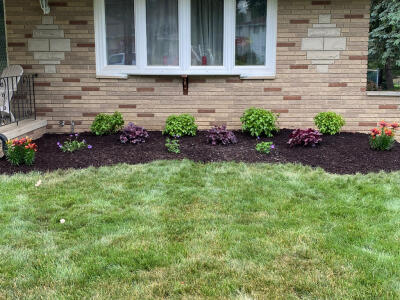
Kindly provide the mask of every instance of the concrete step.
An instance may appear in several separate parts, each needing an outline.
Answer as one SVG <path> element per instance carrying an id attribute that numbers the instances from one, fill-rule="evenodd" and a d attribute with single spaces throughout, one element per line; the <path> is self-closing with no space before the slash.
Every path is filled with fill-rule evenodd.
<path id="1" fill-rule="evenodd" d="M 8 140 L 16 138 L 24 137 L 28 136 L 33 139 L 39 139 L 42 135 L 46 133 L 47 120 L 37 120 L 30 119 L 24 120 L 19 122 L 18 125 L 15 123 L 8 125 L 0 127 L 0 135 L 4 136 Z M 3 142 L 0 138 L 0 158 L 4 156 L 2 149 L 3 149 L 2 144 Z"/>

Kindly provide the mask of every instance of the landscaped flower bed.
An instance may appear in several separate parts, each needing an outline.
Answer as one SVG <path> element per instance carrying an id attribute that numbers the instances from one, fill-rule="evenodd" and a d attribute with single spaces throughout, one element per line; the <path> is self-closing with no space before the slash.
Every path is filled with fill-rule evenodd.
<path id="1" fill-rule="evenodd" d="M 238 144 L 222 145 L 214 146 L 208 143 L 208 135 L 206 131 L 198 132 L 196 136 L 186 136 L 180 138 L 180 154 L 169 153 L 165 146 L 166 136 L 159 132 L 149 132 L 149 137 L 146 142 L 135 145 L 120 143 L 120 133 L 107 136 L 99 136 L 89 133 L 84 133 L 79 136 L 93 149 L 77 151 L 73 153 L 64 153 L 58 149 L 57 142 L 68 140 L 69 136 L 47 135 L 35 141 L 39 150 L 36 154 L 35 163 L 31 166 L 13 166 L 4 158 L 0 159 L 0 173 L 10 173 L 36 171 L 49 171 L 57 169 L 96 167 L 121 163 L 138 164 L 156 160 L 187 159 L 203 162 L 225 161 L 281 163 L 300 163 L 314 167 L 321 167 L 331 173 L 345 174 L 400 170 L 400 145 L 396 142 L 390 151 L 375 151 L 370 148 L 368 135 L 357 133 L 342 133 L 333 136 L 327 135 L 322 136 L 323 141 L 317 147 L 305 147 L 301 146 L 291 147 L 287 144 L 292 130 L 282 129 L 271 138 L 263 137 L 258 139 L 240 131 L 234 131 Z M 267 155 L 256 151 L 256 144 L 265 141 L 273 141 L 274 149 Z"/>

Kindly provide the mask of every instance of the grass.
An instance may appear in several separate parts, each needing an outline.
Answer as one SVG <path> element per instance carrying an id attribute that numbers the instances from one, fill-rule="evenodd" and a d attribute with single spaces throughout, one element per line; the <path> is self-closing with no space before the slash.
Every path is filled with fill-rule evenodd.
<path id="1" fill-rule="evenodd" d="M 340 176 L 296 165 L 237 164 L 233 163 L 198 164 L 187 161 L 177 162 L 160 162 L 133 166 L 123 165 L 105 168 L 0 177 L 0 298 L 47 299 L 144 299 L 165 298 L 294 299 L 353 298 L 357 299 L 400 298 L 400 173 Z M 43 181 L 41 187 L 34 187 L 39 178 Z M 65 224 L 59 222 L 63 217 Z"/>

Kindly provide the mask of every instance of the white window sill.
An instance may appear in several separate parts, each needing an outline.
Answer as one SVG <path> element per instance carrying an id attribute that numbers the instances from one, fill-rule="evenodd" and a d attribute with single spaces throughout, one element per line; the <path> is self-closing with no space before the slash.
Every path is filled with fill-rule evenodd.
<path id="1" fill-rule="evenodd" d="M 97 74 L 96 77 L 98 79 L 126 79 L 124 80 L 128 79 L 128 75 L 124 74 L 107 74 L 109 75 L 103 74 Z"/>
<path id="2" fill-rule="evenodd" d="M 192 76 L 200 76 L 204 77 L 209 76 L 238 76 L 242 80 L 275 80 L 277 76 L 268 74 L 262 75 L 263 74 L 258 75 L 242 74 L 237 74 L 230 73 L 232 74 L 222 72 L 220 73 L 196 73 L 182 74 L 178 72 L 174 73 L 169 72 L 163 73 L 144 72 L 142 73 L 127 73 L 123 74 L 111 73 L 106 73 L 96 74 L 96 79 L 128 79 L 129 76 L 155 76 L 153 77 L 162 76 L 179 76 L 183 77 Z"/>
<path id="3" fill-rule="evenodd" d="M 367 91 L 367 96 L 372 97 L 400 97 L 400 92 L 394 91 Z"/>

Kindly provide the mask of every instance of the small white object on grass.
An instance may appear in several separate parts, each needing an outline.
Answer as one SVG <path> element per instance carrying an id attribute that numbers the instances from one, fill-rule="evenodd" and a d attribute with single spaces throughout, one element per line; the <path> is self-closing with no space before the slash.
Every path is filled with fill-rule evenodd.
<path id="1" fill-rule="evenodd" d="M 38 187 L 42 184 L 42 180 L 39 180 L 35 185 L 35 187 Z"/>
<path id="2" fill-rule="evenodd" d="M 61 219 L 60 222 L 62 224 L 66 223 L 65 222 L 65 219 Z"/>

